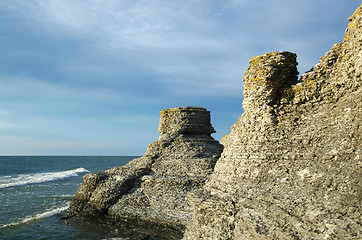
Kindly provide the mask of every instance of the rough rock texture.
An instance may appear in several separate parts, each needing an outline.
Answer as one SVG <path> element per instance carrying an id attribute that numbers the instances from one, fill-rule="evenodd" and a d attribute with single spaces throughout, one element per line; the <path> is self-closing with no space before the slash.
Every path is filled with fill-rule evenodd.
<path id="1" fill-rule="evenodd" d="M 215 131 L 210 122 L 210 112 L 203 108 L 197 107 L 185 107 L 162 110 L 158 132 L 162 133 L 157 141 L 150 144 L 144 156 L 133 160 L 125 166 L 111 169 L 104 172 L 88 174 L 84 176 L 84 180 L 71 204 L 70 211 L 74 214 L 84 216 L 106 216 L 117 219 L 140 222 L 150 222 L 182 229 L 190 220 L 192 216 L 192 209 L 186 200 L 186 195 L 202 187 L 212 171 L 223 149 L 222 145 L 210 136 Z"/>
<path id="2" fill-rule="evenodd" d="M 187 196 L 195 209 L 194 215 L 185 232 L 184 239 L 362 239 L 361 214 L 362 190 L 361 186 L 362 104 L 361 80 L 362 64 L 362 4 L 351 17 L 343 42 L 335 45 L 331 49 L 310 72 L 305 73 L 298 83 L 295 54 L 287 52 L 274 52 L 252 58 L 243 79 L 244 87 L 244 112 L 229 134 L 222 141 L 225 148 L 215 167 L 214 171 L 202 190 Z"/>

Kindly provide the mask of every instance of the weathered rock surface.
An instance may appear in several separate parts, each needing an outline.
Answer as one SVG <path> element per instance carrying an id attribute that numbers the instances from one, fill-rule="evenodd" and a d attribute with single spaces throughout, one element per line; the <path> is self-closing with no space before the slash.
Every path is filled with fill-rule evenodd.
<path id="1" fill-rule="evenodd" d="M 351 17 L 343 42 L 334 46 L 311 71 L 306 73 L 297 82 L 296 55 L 288 52 L 274 52 L 253 58 L 243 78 L 244 88 L 244 112 L 237 123 L 233 125 L 231 133 L 223 139 L 224 150 L 210 179 L 200 191 L 190 194 L 189 200 L 195 208 L 194 215 L 185 232 L 184 239 L 362 239 L 361 213 L 362 190 L 361 186 L 362 104 L 361 80 L 362 66 L 362 4 Z"/>
<path id="2" fill-rule="evenodd" d="M 71 204 L 70 211 L 74 214 L 84 216 L 105 216 L 109 218 L 139 222 L 150 222 L 179 229 L 183 229 L 192 217 L 192 208 L 186 200 L 186 195 L 201 188 L 211 173 L 223 149 L 222 145 L 210 136 L 215 131 L 210 122 L 210 112 L 203 108 L 197 107 L 185 107 L 162 110 L 158 132 L 162 133 L 158 140 L 150 145 L 143 157 L 133 160 L 125 166 L 113 168 L 104 172 L 85 174 L 83 182 Z"/>

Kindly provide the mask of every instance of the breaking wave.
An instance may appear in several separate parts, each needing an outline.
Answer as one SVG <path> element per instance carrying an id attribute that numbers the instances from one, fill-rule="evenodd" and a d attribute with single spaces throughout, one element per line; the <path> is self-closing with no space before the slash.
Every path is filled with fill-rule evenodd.
<path id="1" fill-rule="evenodd" d="M 64 206 L 62 207 L 49 209 L 43 212 L 35 214 L 31 216 L 28 216 L 24 218 L 17 222 L 15 222 L 0 226 L 0 229 L 3 228 L 14 226 L 26 223 L 31 221 L 50 217 L 62 212 L 68 209 L 70 205 L 70 202 L 69 202 Z"/>
<path id="2" fill-rule="evenodd" d="M 75 169 L 66 171 L 54 172 L 39 173 L 27 174 L 22 174 L 11 176 L 4 176 L 0 177 L 0 188 L 6 188 L 10 187 L 21 186 L 30 184 L 34 184 L 54 181 L 67 178 L 74 177 L 78 176 L 78 173 L 89 172 L 87 169 L 83 168 L 77 168 Z"/>

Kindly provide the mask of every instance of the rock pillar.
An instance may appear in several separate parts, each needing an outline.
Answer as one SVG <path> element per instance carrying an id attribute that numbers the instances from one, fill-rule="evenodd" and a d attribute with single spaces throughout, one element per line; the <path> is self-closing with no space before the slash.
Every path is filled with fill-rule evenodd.
<path id="1" fill-rule="evenodd" d="M 158 130 L 161 134 L 157 142 L 151 143 L 143 157 L 134 160 L 122 167 L 118 167 L 99 173 L 85 174 L 83 182 L 71 204 L 70 211 L 75 215 L 92 217 L 99 215 L 134 223 L 151 223 L 171 227 L 182 230 L 192 217 L 193 209 L 186 200 L 187 195 L 201 188 L 213 170 L 215 164 L 223 149 L 222 145 L 210 136 L 215 131 L 210 122 L 210 112 L 203 108 L 197 107 L 183 107 L 163 110 L 161 116 Z"/>

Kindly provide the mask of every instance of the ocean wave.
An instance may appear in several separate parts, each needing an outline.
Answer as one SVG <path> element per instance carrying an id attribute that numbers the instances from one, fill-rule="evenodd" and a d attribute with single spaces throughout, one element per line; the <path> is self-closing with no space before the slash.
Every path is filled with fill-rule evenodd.
<path id="1" fill-rule="evenodd" d="M 55 195 L 49 196 L 52 198 L 72 198 L 76 195 L 74 194 L 64 194 L 62 195 Z"/>
<path id="2" fill-rule="evenodd" d="M 0 177 L 0 188 L 5 188 L 10 187 L 21 186 L 30 184 L 34 184 L 47 182 L 54 181 L 71 177 L 75 177 L 78 176 L 78 173 L 89 172 L 87 169 L 83 168 L 77 168 L 75 169 L 66 171 L 54 172 L 39 173 L 29 174 L 21 174 L 13 176 L 4 176 Z"/>
<path id="3" fill-rule="evenodd" d="M 38 213 L 31 216 L 28 216 L 17 222 L 15 222 L 7 224 L 0 226 L 0 229 L 3 228 L 14 226 L 30 222 L 30 221 L 39 220 L 37 219 L 47 218 L 55 215 L 64 211 L 68 209 L 70 205 L 70 202 L 69 202 L 64 206 L 62 207 L 49 209 L 44 212 Z"/>

